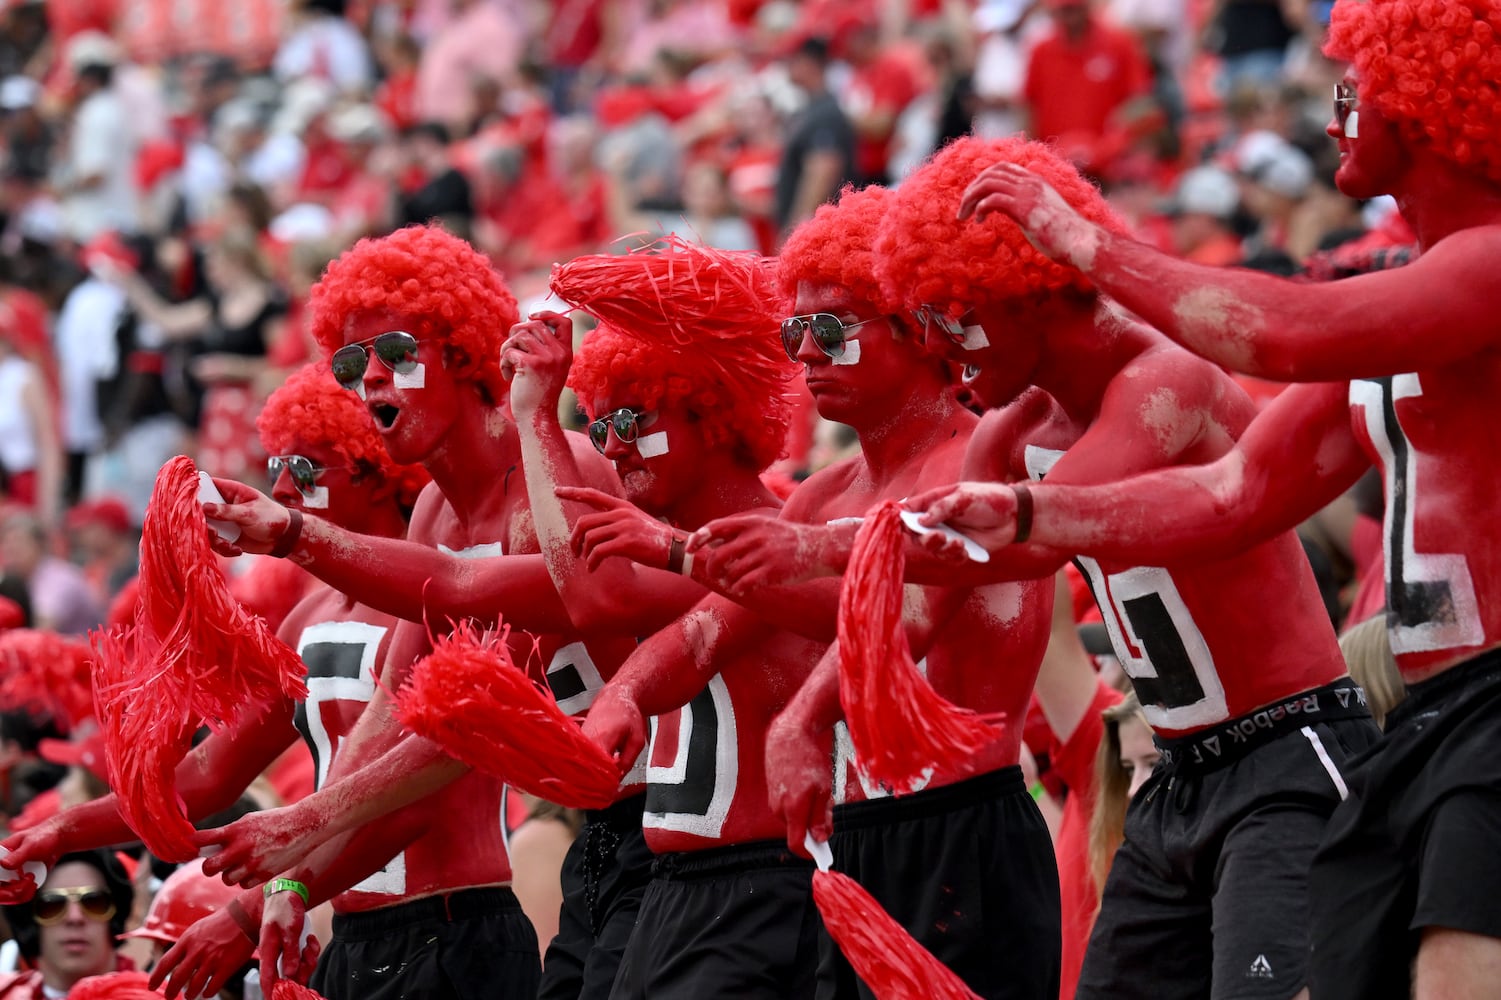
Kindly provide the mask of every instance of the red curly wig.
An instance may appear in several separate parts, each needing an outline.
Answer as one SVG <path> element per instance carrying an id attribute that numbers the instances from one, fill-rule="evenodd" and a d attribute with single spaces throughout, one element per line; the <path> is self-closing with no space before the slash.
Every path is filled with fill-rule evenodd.
<path id="1" fill-rule="evenodd" d="M 1061 292 L 1090 293 L 1093 287 L 1079 270 L 1052 260 L 1032 246 L 1016 222 L 996 212 L 980 223 L 956 218 L 963 190 L 986 168 L 1001 161 L 1016 163 L 1041 176 L 1088 219 L 1120 234 L 1126 229 L 1091 183 L 1044 144 L 1016 137 L 989 139 L 963 137 L 949 144 L 904 181 L 893 197 L 875 242 L 878 275 L 887 295 L 909 310 L 922 305 L 941 307 L 956 319 L 974 305 L 992 305 Z"/>
<path id="2" fill-rule="evenodd" d="M 647 410 L 665 404 L 681 404 L 698 416 L 708 445 L 735 448 L 747 465 L 761 471 L 781 456 L 793 407 L 786 388 L 799 371 L 781 348 L 779 298 L 775 289 L 775 261 L 752 253 L 719 251 L 669 236 L 663 250 L 580 257 L 553 270 L 552 289 L 560 298 L 600 319 L 600 325 L 585 337 L 570 372 L 569 383 L 592 414 L 595 401 L 607 392 L 618 399 L 628 397 Z"/>
<path id="3" fill-rule="evenodd" d="M 795 298 L 798 285 L 803 282 L 845 288 L 855 300 L 874 306 L 882 314 L 897 313 L 902 307 L 901 298 L 885 292 L 876 272 L 875 242 L 883 219 L 895 196 L 886 188 L 872 186 L 860 190 L 844 189 L 838 203 L 821 205 L 813 217 L 800 225 L 790 234 L 780 254 L 779 280 L 783 296 L 789 301 Z"/>
<path id="4" fill-rule="evenodd" d="M 364 238 L 331 263 L 308 297 L 312 334 L 327 356 L 343 345 L 347 320 L 361 312 L 385 311 L 405 316 L 419 340 L 434 340 L 463 350 L 474 370 L 474 378 L 496 402 L 505 398 L 507 385 L 499 370 L 500 347 L 519 318 L 516 299 L 487 257 L 466 242 L 436 226 L 410 226 L 380 238 Z"/>
<path id="5" fill-rule="evenodd" d="M 1501 184 L 1501 6 L 1494 0 L 1341 0 L 1334 7 L 1324 52 L 1332 58 L 1352 63 L 1356 71 L 1358 96 L 1395 124 L 1405 140 L 1415 146 L 1428 145 L 1435 154 Z"/>
<path id="6" fill-rule="evenodd" d="M 256 422 L 262 446 L 269 456 L 287 453 L 295 437 L 312 438 L 326 445 L 338 456 L 340 464 L 378 470 L 384 480 L 397 484 L 397 501 L 408 510 L 431 477 L 420 465 L 399 465 L 390 458 L 367 411 L 355 395 L 342 389 L 334 379 L 326 364 L 315 362 L 296 371 L 267 400 Z"/>

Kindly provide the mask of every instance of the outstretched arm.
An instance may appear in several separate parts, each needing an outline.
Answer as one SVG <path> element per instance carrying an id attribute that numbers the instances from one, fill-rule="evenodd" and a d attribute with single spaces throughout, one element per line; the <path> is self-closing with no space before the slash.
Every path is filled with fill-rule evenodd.
<path id="1" fill-rule="evenodd" d="M 1296 525 L 1345 491 L 1369 464 L 1350 431 L 1346 388 L 1342 383 L 1290 387 L 1253 423 L 1235 448 L 1212 464 L 1171 468 L 1104 485 L 1042 484 L 1031 488 L 1033 540 L 1100 558 L 1154 565 L 1212 560 L 1236 554 Z M 989 532 L 985 544 L 1003 544 L 1016 530 L 1017 493 L 1010 486 L 967 483 L 930 492 L 910 501 L 930 523 L 948 523 L 973 535 Z"/>
<path id="2" fill-rule="evenodd" d="M 348 532 L 316 516 L 304 514 L 298 540 L 288 556 L 337 590 L 375 609 L 417 623 L 430 618 L 470 618 L 493 625 L 500 616 L 518 628 L 543 632 L 571 629 L 571 620 L 548 575 L 541 555 L 517 555 L 478 559 L 460 558 L 423 543 Z M 215 549 L 230 556 L 246 552 L 270 553 L 290 527 L 290 511 L 253 489 L 231 480 L 214 480 L 228 503 L 204 505 L 208 517 L 239 524 L 242 534 L 233 545 L 213 537 Z M 413 519 L 417 524 L 425 506 L 440 502 L 435 486 L 423 492 Z"/>
<path id="3" fill-rule="evenodd" d="M 705 595 L 702 587 L 689 580 L 664 572 L 675 533 L 667 524 L 644 515 L 618 497 L 618 482 L 607 461 L 577 435 L 565 434 L 558 419 L 559 400 L 572 360 L 572 322 L 558 313 L 542 312 L 529 322 L 517 324 L 502 349 L 502 372 L 511 378 L 510 404 L 517 425 L 529 503 L 540 548 L 551 581 L 578 629 L 650 634 L 684 614 Z M 574 499 L 570 488 L 615 501 L 610 507 L 615 524 L 611 553 L 629 558 L 584 558 L 571 541 L 580 520 L 596 515 L 599 505 Z"/>
<path id="4" fill-rule="evenodd" d="M 1001 163 L 984 170 L 965 192 L 960 217 L 1002 212 L 1018 222 L 1030 240 L 1046 254 L 1080 268 L 1107 294 L 1189 349 L 1234 370 L 1279 381 L 1318 382 L 1379 376 L 1446 366 L 1501 344 L 1501 315 L 1490 305 L 1501 293 L 1501 275 L 1492 264 L 1501 249 L 1501 226 L 1476 226 L 1443 238 L 1410 265 L 1329 283 L 1299 283 L 1246 270 L 1213 268 L 1186 262 L 1106 230 L 1083 218 L 1038 176 L 1014 164 Z"/>

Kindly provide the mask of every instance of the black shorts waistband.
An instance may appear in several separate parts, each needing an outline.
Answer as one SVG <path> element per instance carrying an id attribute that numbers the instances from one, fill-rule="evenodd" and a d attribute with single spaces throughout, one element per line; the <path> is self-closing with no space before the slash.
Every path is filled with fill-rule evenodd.
<path id="1" fill-rule="evenodd" d="M 835 805 L 833 814 L 835 833 L 937 816 L 1008 794 L 1027 794 L 1020 766 L 1012 765 L 957 782 L 923 790 L 908 795 L 877 798 Z"/>
<path id="2" fill-rule="evenodd" d="M 1455 665 L 1428 679 L 1407 686 L 1405 698 L 1388 714 L 1386 729 L 1391 730 L 1413 716 L 1438 708 L 1445 702 L 1472 689 L 1487 687 L 1501 681 L 1501 646 Z"/>
<path id="3" fill-rule="evenodd" d="M 621 800 L 603 809 L 595 810 L 585 810 L 585 822 L 591 824 L 602 824 L 618 832 L 641 828 L 646 804 L 646 792 L 640 793 Z"/>
<path id="4" fill-rule="evenodd" d="M 416 925 L 435 923 L 447 923 L 466 919 L 520 911 L 519 902 L 509 886 L 466 889 L 451 893 L 431 896 L 369 911 L 333 915 L 332 930 L 336 936 L 347 940 L 366 939 L 382 936 Z"/>
<path id="5" fill-rule="evenodd" d="M 783 841 L 762 840 L 700 851 L 670 852 L 657 855 L 652 866 L 653 877 L 668 880 L 705 878 L 769 868 L 814 869 L 812 862 L 793 853 Z"/>
<path id="6" fill-rule="evenodd" d="M 1370 718 L 1365 692 L 1349 677 L 1308 690 L 1234 719 L 1219 723 L 1202 732 L 1175 738 L 1153 737 L 1162 756 L 1163 765 L 1171 770 L 1207 772 L 1232 764 L 1270 742 L 1313 723 Z"/>

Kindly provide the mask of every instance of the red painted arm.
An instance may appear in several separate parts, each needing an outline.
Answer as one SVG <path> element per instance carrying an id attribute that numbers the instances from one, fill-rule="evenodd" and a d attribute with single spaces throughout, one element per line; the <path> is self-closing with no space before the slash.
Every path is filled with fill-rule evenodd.
<path id="1" fill-rule="evenodd" d="M 661 715 L 687 704 L 715 674 L 725 658 L 774 628 L 744 608 L 724 598 L 710 595 L 683 617 L 652 635 L 638 646 L 605 687 L 636 705 L 644 716 Z"/>

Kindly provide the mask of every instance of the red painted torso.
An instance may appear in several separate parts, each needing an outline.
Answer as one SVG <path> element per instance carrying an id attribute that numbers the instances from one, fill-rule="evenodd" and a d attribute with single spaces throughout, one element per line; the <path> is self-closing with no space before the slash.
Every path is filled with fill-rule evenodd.
<path id="1" fill-rule="evenodd" d="M 1501 516 L 1501 498 L 1494 469 L 1501 453 L 1501 428 L 1496 421 L 1496 393 L 1501 387 L 1501 358 L 1493 355 L 1470 359 L 1449 369 L 1350 382 L 1351 417 L 1354 435 L 1382 472 L 1386 504 L 1384 526 L 1389 637 L 1404 679 L 1415 682 L 1501 643 L 1501 546 L 1483 543 Z"/>

